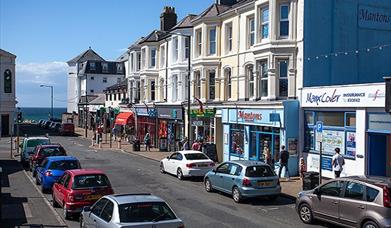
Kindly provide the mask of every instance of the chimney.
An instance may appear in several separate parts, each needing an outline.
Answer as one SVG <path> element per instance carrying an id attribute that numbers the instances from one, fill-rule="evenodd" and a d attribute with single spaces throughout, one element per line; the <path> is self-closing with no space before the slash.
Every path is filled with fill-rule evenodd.
<path id="1" fill-rule="evenodd" d="M 175 12 L 175 7 L 173 7 L 165 6 L 162 13 L 161 12 L 160 20 L 161 24 L 160 29 L 162 31 L 168 31 L 172 28 L 177 24 L 177 15 Z"/>
<path id="2" fill-rule="evenodd" d="M 216 4 L 223 5 L 231 6 L 235 4 L 241 0 L 216 0 Z"/>

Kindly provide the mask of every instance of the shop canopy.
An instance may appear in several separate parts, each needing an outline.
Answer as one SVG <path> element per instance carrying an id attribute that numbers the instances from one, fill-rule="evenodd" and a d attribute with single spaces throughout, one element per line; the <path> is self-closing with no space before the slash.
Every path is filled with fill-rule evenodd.
<path id="1" fill-rule="evenodd" d="M 117 125 L 128 125 L 126 124 L 130 123 L 134 122 L 134 113 L 132 112 L 122 112 L 118 114 L 116 118 L 115 123 Z"/>

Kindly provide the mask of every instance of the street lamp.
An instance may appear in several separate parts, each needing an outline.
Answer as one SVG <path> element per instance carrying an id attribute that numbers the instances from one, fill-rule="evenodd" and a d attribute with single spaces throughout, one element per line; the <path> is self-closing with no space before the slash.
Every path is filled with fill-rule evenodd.
<path id="1" fill-rule="evenodd" d="M 54 118 L 53 113 L 53 86 L 47 85 L 40 85 L 40 87 L 49 87 L 51 90 L 51 110 L 50 119 L 53 118 Z"/>

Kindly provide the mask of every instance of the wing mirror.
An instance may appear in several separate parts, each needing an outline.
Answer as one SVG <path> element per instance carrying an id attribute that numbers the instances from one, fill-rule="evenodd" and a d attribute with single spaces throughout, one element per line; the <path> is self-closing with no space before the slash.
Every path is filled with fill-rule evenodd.
<path id="1" fill-rule="evenodd" d="M 169 160 L 170 160 L 170 157 L 169 156 L 165 157 Z"/>
<path id="2" fill-rule="evenodd" d="M 84 206 L 83 209 L 84 212 L 87 212 L 91 211 L 91 207 L 89 206 Z"/>
<path id="3" fill-rule="evenodd" d="M 212 172 L 216 173 L 216 169 L 214 168 L 213 167 Z"/>
<path id="4" fill-rule="evenodd" d="M 317 195 L 319 198 L 321 194 L 321 191 L 318 189 L 320 188 L 315 188 L 313 192 L 313 194 Z"/>

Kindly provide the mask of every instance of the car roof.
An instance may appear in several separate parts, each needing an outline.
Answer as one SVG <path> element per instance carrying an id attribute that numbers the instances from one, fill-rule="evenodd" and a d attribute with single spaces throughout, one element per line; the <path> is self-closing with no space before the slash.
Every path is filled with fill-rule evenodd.
<path id="1" fill-rule="evenodd" d="M 358 176 L 350 176 L 342 178 L 338 178 L 342 180 L 346 180 L 348 179 L 360 181 L 368 184 L 377 185 L 385 185 L 389 187 L 391 187 L 391 180 L 389 177 L 377 176 L 362 175 Z"/>
<path id="2" fill-rule="evenodd" d="M 26 138 L 26 140 L 49 140 L 49 138 L 45 137 L 30 137 Z"/>
<path id="3" fill-rule="evenodd" d="M 108 195 L 107 197 L 115 201 L 119 204 L 135 203 L 150 202 L 165 202 L 164 200 L 157 196 L 153 195 L 149 193 L 136 193 L 134 194 L 120 194 Z"/>
<path id="4" fill-rule="evenodd" d="M 46 160 L 51 161 L 56 161 L 71 160 L 79 160 L 75 157 L 71 156 L 50 156 L 46 158 L 48 159 Z"/>
<path id="5" fill-rule="evenodd" d="M 176 151 L 179 153 L 186 154 L 197 153 L 201 153 L 204 154 L 202 152 L 194 150 L 185 150 L 183 151 Z"/>
<path id="6" fill-rule="evenodd" d="M 67 170 L 67 172 L 71 173 L 74 176 L 81 175 L 98 174 L 102 174 L 106 175 L 105 174 L 102 170 L 96 169 L 75 169 L 71 170 Z"/>
<path id="7" fill-rule="evenodd" d="M 255 166 L 257 165 L 262 166 L 267 165 L 266 163 L 259 161 L 243 160 L 233 160 L 229 161 L 229 162 L 241 165 L 246 167 L 249 166 Z"/>

